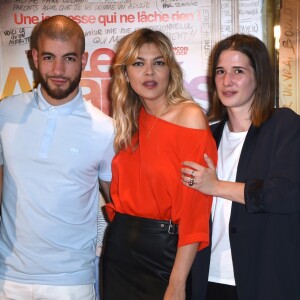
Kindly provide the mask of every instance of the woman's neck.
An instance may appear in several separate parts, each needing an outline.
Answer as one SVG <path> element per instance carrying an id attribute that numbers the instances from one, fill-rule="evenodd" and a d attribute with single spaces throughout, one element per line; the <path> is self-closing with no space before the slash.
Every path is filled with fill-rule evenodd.
<path id="1" fill-rule="evenodd" d="M 163 115 L 168 111 L 169 107 L 170 106 L 166 103 L 161 103 L 161 104 L 153 106 L 151 106 L 143 104 L 147 113 L 152 115 L 156 117 L 159 117 Z"/>
<path id="2" fill-rule="evenodd" d="M 251 118 L 250 114 L 245 114 L 233 113 L 229 111 L 228 112 L 228 127 L 231 132 L 243 132 L 248 131 L 248 130 L 251 125 Z"/>

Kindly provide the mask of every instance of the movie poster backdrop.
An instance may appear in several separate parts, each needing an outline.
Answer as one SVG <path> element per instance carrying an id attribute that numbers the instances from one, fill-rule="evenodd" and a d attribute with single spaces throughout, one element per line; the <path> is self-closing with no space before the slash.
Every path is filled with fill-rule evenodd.
<path id="1" fill-rule="evenodd" d="M 147 27 L 164 32 L 171 39 L 177 59 L 184 71 L 185 86 L 194 98 L 206 110 L 208 106 L 209 93 L 207 84 L 209 65 L 209 60 L 212 48 L 217 41 L 235 32 L 240 32 L 252 34 L 263 40 L 262 22 L 263 12 L 263 0 L 183 0 L 121 0 L 117 1 L 111 0 L 0 0 L 0 98 L 31 90 L 36 86 L 30 49 L 32 29 L 41 21 L 50 16 L 59 14 L 68 16 L 78 23 L 83 29 L 86 37 L 86 50 L 89 54 L 88 64 L 82 75 L 81 85 L 85 99 L 90 100 L 100 109 L 108 114 L 110 105 L 108 90 L 110 79 L 109 69 L 114 55 L 114 48 L 118 40 L 123 36 L 141 27 Z"/>

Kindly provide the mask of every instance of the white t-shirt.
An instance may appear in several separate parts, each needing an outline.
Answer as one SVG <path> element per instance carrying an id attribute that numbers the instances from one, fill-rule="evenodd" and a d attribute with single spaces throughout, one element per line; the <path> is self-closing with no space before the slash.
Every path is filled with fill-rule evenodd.
<path id="1" fill-rule="evenodd" d="M 219 197 L 214 197 L 212 208 L 212 248 L 209 275 L 209 281 L 229 285 L 235 285 L 235 280 L 234 276 L 231 252 L 229 237 L 229 223 L 231 212 L 232 201 L 227 200 Z M 218 161 L 217 170 L 218 178 L 221 180 L 234 182 L 236 179 L 237 168 L 242 148 L 247 132 L 230 132 L 226 122 L 218 150 Z"/>

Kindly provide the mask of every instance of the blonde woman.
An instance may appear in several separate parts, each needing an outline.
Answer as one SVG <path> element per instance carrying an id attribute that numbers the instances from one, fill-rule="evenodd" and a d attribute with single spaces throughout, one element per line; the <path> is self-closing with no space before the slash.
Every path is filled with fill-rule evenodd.
<path id="1" fill-rule="evenodd" d="M 112 167 L 113 175 L 111 190 L 112 203 L 107 205 L 107 210 L 111 223 L 108 228 L 107 239 L 103 257 L 104 300 L 151 300 L 186 299 L 186 283 L 189 271 L 197 251 L 209 245 L 209 216 L 212 200 L 211 196 L 200 195 L 196 191 L 181 185 L 180 174 L 181 161 L 188 157 L 204 164 L 203 153 L 208 153 L 216 161 L 216 148 L 206 119 L 201 109 L 192 99 L 184 89 L 182 72 L 174 56 L 171 42 L 162 32 L 145 29 L 140 29 L 126 36 L 118 43 L 112 70 L 112 78 L 111 95 L 113 103 L 113 115 L 116 126 L 116 134 L 114 144 L 116 152 Z M 193 185 L 193 175 L 189 183 Z"/>

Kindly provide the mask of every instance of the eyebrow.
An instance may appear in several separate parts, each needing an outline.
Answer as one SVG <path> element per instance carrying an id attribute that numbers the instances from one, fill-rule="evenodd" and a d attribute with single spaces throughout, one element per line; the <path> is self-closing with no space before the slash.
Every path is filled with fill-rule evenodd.
<path id="1" fill-rule="evenodd" d="M 243 69 L 247 70 L 248 68 L 247 67 L 239 66 L 232 66 L 232 68 L 236 69 L 238 69 L 236 68 Z M 224 69 L 224 67 L 222 66 L 217 66 L 216 69 Z"/>
<path id="2" fill-rule="evenodd" d="M 154 57 L 153 60 L 157 60 L 163 58 L 162 54 L 161 56 Z M 136 59 L 142 60 L 146 60 L 145 59 L 141 57 L 137 57 Z"/>
<path id="3" fill-rule="evenodd" d="M 79 55 L 75 52 L 68 52 L 70 53 L 66 53 L 62 56 L 64 57 L 73 56 L 77 57 Z M 40 54 L 44 56 L 47 55 L 56 56 L 56 55 L 50 52 L 45 52 L 47 51 L 43 52 Z"/>

